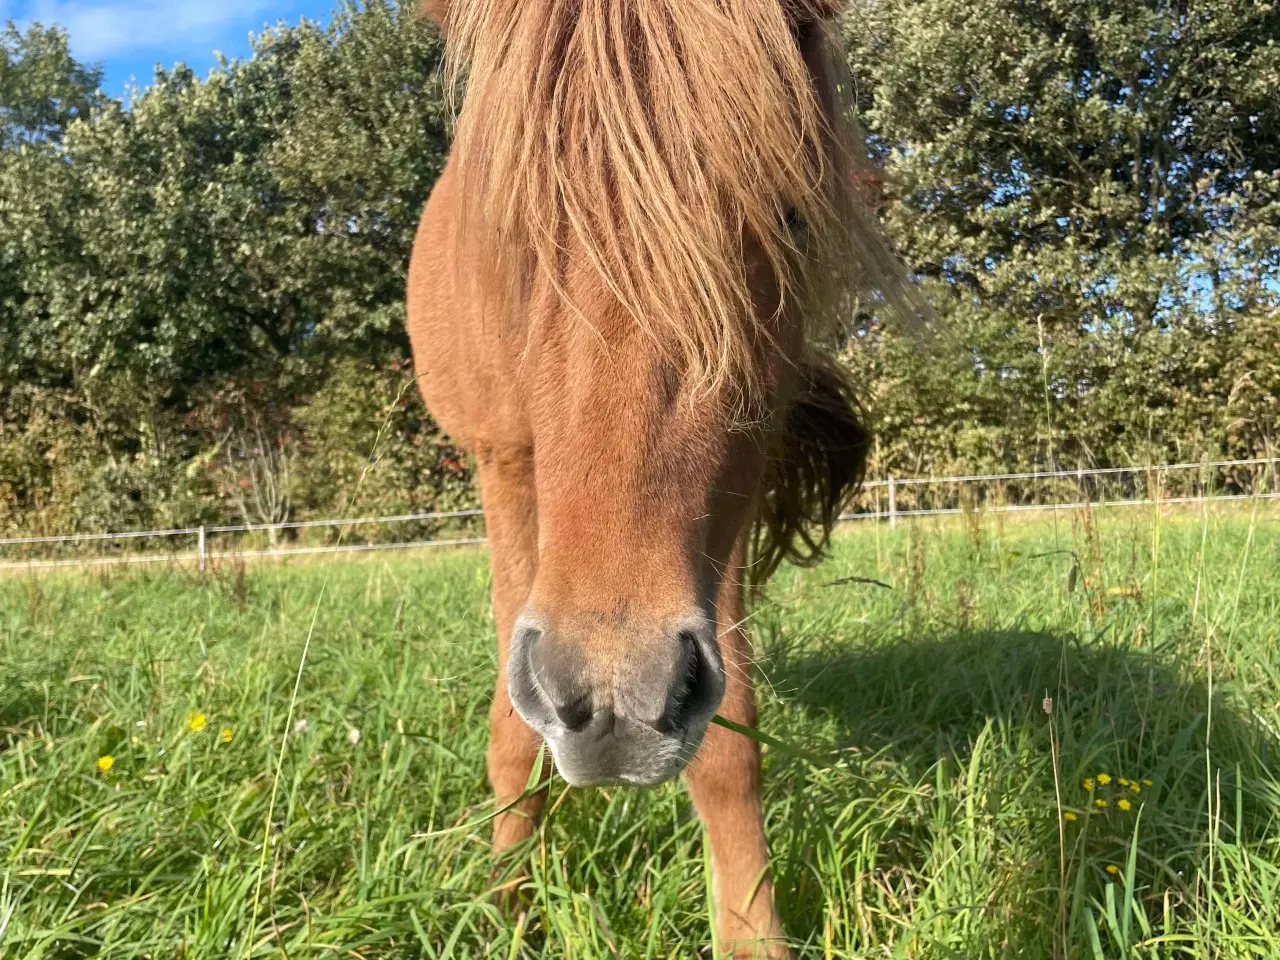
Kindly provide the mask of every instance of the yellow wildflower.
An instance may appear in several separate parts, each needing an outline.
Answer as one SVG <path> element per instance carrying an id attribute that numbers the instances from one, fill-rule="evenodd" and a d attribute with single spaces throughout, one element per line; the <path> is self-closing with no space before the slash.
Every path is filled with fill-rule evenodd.
<path id="1" fill-rule="evenodd" d="M 97 762 L 97 768 L 100 772 L 105 773 L 109 772 L 114 765 L 114 757 L 108 754 L 100 757 Z"/>
<path id="2" fill-rule="evenodd" d="M 1083 782 L 1084 789 L 1091 792 L 1094 788 L 1094 782 L 1093 778 L 1086 778 Z"/>
<path id="3" fill-rule="evenodd" d="M 1138 783 L 1134 782 L 1129 785 L 1130 790 L 1135 793 L 1141 792 L 1141 787 Z"/>
<path id="4" fill-rule="evenodd" d="M 1111 777 L 1106 772 L 1098 774 L 1097 779 L 1098 782 L 1103 785 L 1108 785 L 1111 781 Z"/>
<path id="5" fill-rule="evenodd" d="M 1107 800 L 1103 798 L 1097 798 L 1094 802 L 1097 807 L 1101 808 L 1105 808 L 1109 805 Z"/>
<path id="6" fill-rule="evenodd" d="M 223 743 L 230 743 L 233 738 L 233 732 L 231 727 L 224 727 L 221 732 L 221 738 Z"/>
<path id="7" fill-rule="evenodd" d="M 1130 786 L 1132 782 L 1126 778 L 1121 777 L 1117 779 L 1120 786 Z"/>
<path id="8" fill-rule="evenodd" d="M 1120 871 L 1119 867 L 1113 864 L 1108 864 L 1105 869 L 1109 873 L 1113 875 L 1119 875 Z"/>
<path id="9" fill-rule="evenodd" d="M 1150 787 L 1153 786 L 1153 782 L 1149 779 L 1144 779 L 1141 781 L 1144 786 Z"/>
<path id="10" fill-rule="evenodd" d="M 1072 812 L 1067 812 L 1063 814 L 1064 820 L 1071 821 L 1077 821 L 1077 815 Z"/>
<path id="11" fill-rule="evenodd" d="M 206 714 L 199 712 L 195 712 L 190 715 L 188 723 L 189 729 L 194 732 L 201 732 L 205 727 L 207 719 Z"/>
<path id="12" fill-rule="evenodd" d="M 1129 811 L 1132 807 L 1131 802 L 1126 798 L 1122 798 L 1118 800 L 1118 805 L 1121 810 L 1125 811 Z"/>

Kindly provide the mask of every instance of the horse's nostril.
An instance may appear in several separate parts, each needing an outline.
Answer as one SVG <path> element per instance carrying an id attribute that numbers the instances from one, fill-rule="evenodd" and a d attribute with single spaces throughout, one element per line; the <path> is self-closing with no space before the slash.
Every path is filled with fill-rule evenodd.
<path id="1" fill-rule="evenodd" d="M 586 726 L 593 717 L 593 710 L 589 697 L 583 696 L 564 704 L 553 704 L 553 708 L 557 716 L 569 731 L 575 732 Z"/>
<path id="2" fill-rule="evenodd" d="M 666 708 L 657 726 L 663 733 L 672 733 L 686 725 L 691 715 L 699 711 L 708 692 L 704 689 L 707 672 L 704 656 L 699 639 L 693 631 L 683 629 L 678 635 L 683 657 L 683 669 L 677 676 L 669 692 Z"/>
<path id="3" fill-rule="evenodd" d="M 697 637 L 690 631 L 682 631 L 680 635 L 681 643 L 686 652 L 686 669 L 678 690 L 678 696 L 672 698 L 677 700 L 681 709 L 686 705 L 688 700 L 696 694 L 702 672 L 703 665 L 701 649 Z"/>
<path id="4" fill-rule="evenodd" d="M 545 722 L 551 722 L 552 716 L 572 732 L 580 730 L 591 721 L 595 713 L 586 659 L 577 645 L 538 630 L 529 630 L 519 650 L 526 668 L 520 671 L 509 664 L 509 685 L 513 700 L 527 719 L 536 719 L 540 712 Z"/>

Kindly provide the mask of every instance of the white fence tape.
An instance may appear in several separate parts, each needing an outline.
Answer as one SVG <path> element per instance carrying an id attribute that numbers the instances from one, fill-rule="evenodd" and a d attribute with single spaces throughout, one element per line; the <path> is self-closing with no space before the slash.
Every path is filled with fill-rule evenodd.
<path id="1" fill-rule="evenodd" d="M 0 562 L 0 570 L 165 562 L 196 562 L 202 571 L 209 560 L 276 557 L 470 545 L 488 542 L 485 537 L 459 537 L 429 540 L 211 551 L 206 546 L 211 535 L 421 521 L 432 521 L 482 517 L 480 509 L 327 520 L 288 521 L 279 523 L 208 526 L 169 529 L 11 538 L 0 539 L 0 547 L 69 544 L 151 538 L 197 537 L 196 552 L 22 560 Z M 865 482 L 864 490 L 887 488 L 888 511 L 881 509 L 879 494 L 872 509 L 840 515 L 842 521 L 880 519 L 895 525 L 899 518 L 962 514 L 966 507 L 903 508 L 898 497 L 903 487 L 995 483 L 1060 479 L 1073 480 L 1130 474 L 1136 477 L 1159 477 L 1174 471 L 1213 470 L 1236 467 L 1267 467 L 1274 488 L 1276 483 L 1275 469 L 1280 457 L 1161 465 L 942 477 L 890 478 Z M 1256 490 L 1250 493 L 1229 493 L 1189 496 L 1057 501 L 1040 503 L 992 503 L 976 508 L 986 512 L 1023 512 L 1164 504 L 1174 504 L 1280 498 L 1280 491 L 1264 492 Z"/>
<path id="2" fill-rule="evenodd" d="M 895 478 L 869 481 L 863 485 L 867 488 L 883 487 L 890 484 L 905 485 L 941 484 L 967 482 L 986 482 L 1025 479 L 1071 479 L 1089 476 L 1106 476 L 1122 474 L 1146 475 L 1163 474 L 1173 471 L 1197 469 L 1216 469 L 1226 467 L 1271 465 L 1280 462 L 1280 458 L 1258 458 L 1256 459 L 1228 460 L 1143 466 L 1100 468 L 980 475 L 963 475 L 940 477 Z"/>
<path id="3" fill-rule="evenodd" d="M 362 552 L 412 548 L 425 548 L 481 544 L 487 542 L 487 538 L 457 538 L 451 539 L 370 544 L 354 544 L 257 550 L 170 554 L 26 561 L 0 563 L 0 569 L 111 565 L 125 563 L 192 562 L 201 563 L 208 560 L 244 558 L 263 558 L 319 554 Z"/>
<path id="4" fill-rule="evenodd" d="M 1022 512 L 1081 509 L 1087 506 L 1093 508 L 1106 508 L 1124 506 L 1180 504 L 1207 502 L 1224 502 L 1259 499 L 1263 500 L 1280 499 L 1280 493 L 1261 494 L 1237 494 L 1196 497 L 1170 497 L 1157 500 L 1148 498 L 1138 499 L 1095 501 L 1082 501 L 1040 504 L 999 504 L 981 507 L 981 512 L 991 513 L 1002 512 Z M 964 508 L 938 508 L 915 510 L 897 510 L 896 517 L 906 517 L 956 515 L 964 513 Z M 891 519 L 888 513 L 844 513 L 837 519 L 844 521 L 871 519 Z"/>

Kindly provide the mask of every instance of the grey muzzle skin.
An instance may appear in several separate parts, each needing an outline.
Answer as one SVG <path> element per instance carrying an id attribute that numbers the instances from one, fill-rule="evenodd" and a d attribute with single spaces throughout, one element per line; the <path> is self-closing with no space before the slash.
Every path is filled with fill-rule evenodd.
<path id="1" fill-rule="evenodd" d="M 725 677 L 714 622 L 700 612 L 679 618 L 646 637 L 627 630 L 618 639 L 623 649 L 600 664 L 587 657 L 583 630 L 558 629 L 528 610 L 515 621 L 507 668 L 509 697 L 522 718 L 546 740 L 560 775 L 573 786 L 616 784 L 647 786 L 659 784 L 679 774 L 693 757 L 724 695 Z M 610 629 L 602 624 L 593 624 L 594 631 Z"/>

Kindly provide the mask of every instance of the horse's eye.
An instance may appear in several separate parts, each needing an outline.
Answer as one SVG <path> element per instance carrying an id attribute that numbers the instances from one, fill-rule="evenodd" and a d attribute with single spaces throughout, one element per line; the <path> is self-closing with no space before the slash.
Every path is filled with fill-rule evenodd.
<path id="1" fill-rule="evenodd" d="M 806 224 L 803 218 L 795 207 L 789 207 L 784 216 L 784 220 L 787 230 L 794 234 L 801 232 L 805 229 Z"/>

